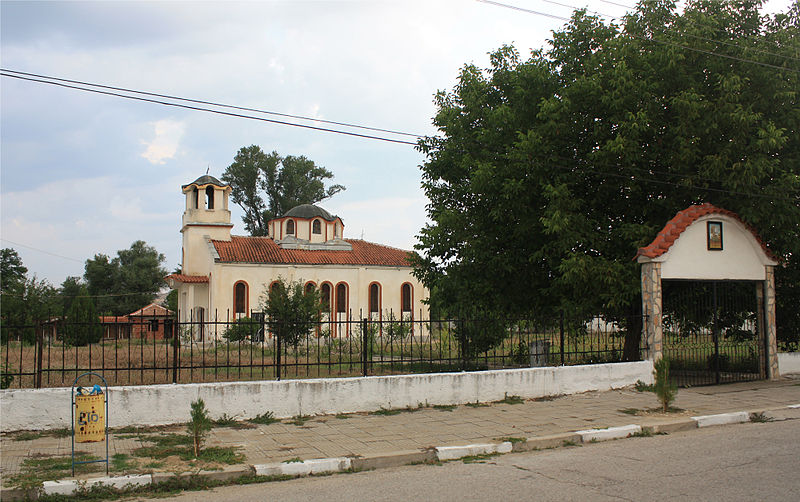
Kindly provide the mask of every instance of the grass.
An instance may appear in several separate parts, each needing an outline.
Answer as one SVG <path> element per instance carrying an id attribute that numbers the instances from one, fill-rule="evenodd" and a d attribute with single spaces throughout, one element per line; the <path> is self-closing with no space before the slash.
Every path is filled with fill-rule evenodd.
<path id="1" fill-rule="evenodd" d="M 642 410 L 635 408 L 624 408 L 626 409 L 622 409 L 616 410 L 619 412 L 625 414 L 631 415 L 635 415 L 639 414 Z"/>
<path id="2" fill-rule="evenodd" d="M 464 464 L 479 463 L 483 463 L 487 460 L 500 455 L 499 453 L 485 453 L 487 454 L 482 454 L 466 456 L 460 459 Z"/>
<path id="3" fill-rule="evenodd" d="M 111 462 L 111 469 L 115 471 L 128 471 L 133 470 L 136 466 L 136 462 L 127 454 L 121 453 L 117 453 L 112 456 Z"/>
<path id="4" fill-rule="evenodd" d="M 386 416 L 397 415 L 403 412 L 405 410 L 399 409 L 388 409 L 381 407 L 380 409 L 375 411 L 369 412 L 370 415 Z"/>
<path id="5" fill-rule="evenodd" d="M 70 437 L 72 433 L 71 429 L 67 428 L 58 428 L 60 429 L 55 429 L 40 431 L 25 431 L 17 433 L 11 437 L 15 441 L 27 441 L 39 439 L 43 437 L 52 437 L 59 438 Z"/>
<path id="6" fill-rule="evenodd" d="M 335 415 L 335 418 L 338 419 L 342 420 L 351 418 L 350 415 L 341 413 Z"/>
<path id="7" fill-rule="evenodd" d="M 574 441 L 569 440 L 565 440 L 562 442 L 562 446 L 565 447 L 570 447 L 581 446 L 581 445 L 574 442 Z"/>
<path id="8" fill-rule="evenodd" d="M 34 456 L 24 459 L 19 473 L 8 476 L 9 485 L 21 488 L 31 488 L 39 486 L 45 481 L 63 479 L 72 475 L 72 456 L 51 457 L 45 456 Z M 80 464 L 75 466 L 75 475 L 103 471 L 105 467 L 98 463 Z M 76 452 L 75 462 L 84 462 L 98 460 L 98 457 L 82 452 Z"/>
<path id="9" fill-rule="evenodd" d="M 454 411 L 457 407 L 457 405 L 432 405 L 433 409 L 440 411 L 445 411 L 450 412 Z"/>
<path id="10" fill-rule="evenodd" d="M 629 437 L 652 437 L 653 433 L 652 429 L 648 428 L 643 428 L 639 431 L 634 433 Z"/>
<path id="11" fill-rule="evenodd" d="M 240 424 L 234 417 L 230 416 L 229 417 L 226 413 L 222 413 L 224 414 L 218 419 L 214 421 L 214 427 L 236 427 Z"/>
<path id="12" fill-rule="evenodd" d="M 283 461 L 283 463 L 301 463 L 304 461 L 298 457 L 293 457 L 295 458 L 288 459 Z"/>

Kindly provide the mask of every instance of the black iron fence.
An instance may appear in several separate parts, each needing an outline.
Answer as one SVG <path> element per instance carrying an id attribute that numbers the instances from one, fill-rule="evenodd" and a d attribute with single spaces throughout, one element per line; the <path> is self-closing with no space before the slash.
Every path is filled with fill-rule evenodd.
<path id="1" fill-rule="evenodd" d="M 296 322 L 273 322 L 256 313 L 241 320 L 187 321 L 150 317 L 100 318 L 97 323 L 80 324 L 57 318 L 26 326 L 2 326 L 2 388 L 37 388 L 69 385 L 77 375 L 89 371 L 100 373 L 112 385 L 129 385 L 358 376 L 484 370 L 541 366 L 589 364 L 622 361 L 626 332 L 617 325 L 598 318 L 586 321 L 558 318 L 539 320 L 413 319 L 408 312 L 398 319 L 392 315 L 361 318 L 343 315 L 310 325 Z"/>

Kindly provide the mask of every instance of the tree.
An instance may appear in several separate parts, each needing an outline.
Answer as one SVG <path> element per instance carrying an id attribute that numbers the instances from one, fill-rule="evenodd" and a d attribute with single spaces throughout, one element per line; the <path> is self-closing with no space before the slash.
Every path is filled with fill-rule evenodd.
<path id="1" fill-rule="evenodd" d="M 38 280 L 35 276 L 29 279 L 26 275 L 28 270 L 15 250 L 6 247 L 0 253 L 0 289 L 2 296 L 0 303 L 0 316 L 2 320 L 2 330 L 0 337 L 4 343 L 11 339 L 19 339 L 31 344 L 34 340 L 36 323 L 45 320 L 54 315 L 61 312 L 58 306 L 57 290 L 45 280 Z"/>
<path id="2" fill-rule="evenodd" d="M 134 311 L 153 301 L 160 288 L 164 285 L 164 277 L 168 274 L 162 265 L 166 258 L 153 247 L 147 245 L 144 241 L 138 240 L 133 243 L 129 249 L 118 251 L 116 257 L 110 260 L 108 256 L 100 254 L 86 261 L 84 278 L 90 295 L 96 298 L 99 312 L 117 315 L 123 315 Z"/>
<path id="3" fill-rule="evenodd" d="M 788 13 L 768 18 L 758 16 L 758 2 L 690 1 L 681 13 L 668 0 L 645 0 L 618 27 L 577 10 L 564 28 L 554 33 L 548 50 L 537 50 L 524 62 L 513 47 L 505 46 L 493 53 L 487 70 L 465 65 L 453 90 L 436 94 L 438 135 L 420 140 L 419 149 L 428 157 L 422 167 L 430 223 L 420 232 L 416 273 L 452 313 L 476 307 L 506 315 L 555 314 L 560 310 L 582 317 L 600 313 L 627 326 L 626 357 L 637 356 L 641 314 L 639 269 L 632 259 L 638 247 L 646 245 L 675 213 L 694 203 L 710 202 L 735 212 L 755 228 L 784 262 L 776 271 L 782 302 L 790 295 L 785 278 L 797 279 L 800 266 L 800 141 L 800 116 L 798 72 L 785 70 L 798 55 L 790 43 L 797 33 L 800 8 L 796 3 Z M 787 305 L 796 305 L 800 298 L 796 293 Z"/>
<path id="4" fill-rule="evenodd" d="M 301 341 L 319 325 L 323 308 L 322 299 L 319 290 L 315 288 L 305 289 L 300 282 L 288 283 L 281 279 L 271 285 L 267 292 L 261 297 L 261 307 L 268 317 L 270 331 L 283 343 L 296 348 Z"/>
<path id="5" fill-rule="evenodd" d="M 88 297 L 88 292 L 85 286 L 82 286 L 78 294 L 73 300 L 67 315 L 64 332 L 64 342 L 73 346 L 83 346 L 93 343 L 99 342 L 102 336 L 102 327 L 100 326 L 98 316 L 92 299 Z"/>
<path id="6" fill-rule="evenodd" d="M 267 235 L 267 224 L 269 220 L 282 215 L 291 208 L 301 204 L 313 204 L 328 198 L 346 188 L 338 184 L 325 188 L 325 179 L 333 179 L 333 173 L 303 156 L 281 156 L 275 151 L 269 154 L 264 153 L 258 145 L 240 148 L 233 162 L 222 175 L 222 180 L 232 187 L 231 199 L 244 210 L 243 221 L 246 229 L 251 235 L 258 236 Z"/>
<path id="7" fill-rule="evenodd" d="M 60 290 L 60 294 L 62 301 L 62 312 L 67 312 L 70 310 L 75 298 L 83 294 L 89 294 L 79 277 L 68 276 L 62 283 Z"/>

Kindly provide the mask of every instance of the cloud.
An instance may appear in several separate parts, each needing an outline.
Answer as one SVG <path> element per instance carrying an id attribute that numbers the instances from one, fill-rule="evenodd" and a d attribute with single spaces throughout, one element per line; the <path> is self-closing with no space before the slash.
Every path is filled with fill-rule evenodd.
<path id="1" fill-rule="evenodd" d="M 153 123 L 155 136 L 151 141 L 141 141 L 147 146 L 146 151 L 140 155 L 152 164 L 165 164 L 167 160 L 174 158 L 185 129 L 185 123 L 171 120 L 160 120 Z"/>

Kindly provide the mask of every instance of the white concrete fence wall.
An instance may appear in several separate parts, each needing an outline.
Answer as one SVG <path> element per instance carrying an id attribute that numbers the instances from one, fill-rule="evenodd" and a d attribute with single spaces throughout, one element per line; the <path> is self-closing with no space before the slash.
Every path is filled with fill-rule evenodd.
<path id="1" fill-rule="evenodd" d="M 393 408 L 415 407 L 421 404 L 462 404 L 472 402 L 491 402 L 513 395 L 530 398 L 609 390 L 632 385 L 638 380 L 653 383 L 653 365 L 651 361 L 636 362 L 472 372 L 272 381 L 237 382 L 113 387 L 109 389 L 109 427 L 120 427 L 134 425 L 161 425 L 185 422 L 189 419 L 190 403 L 198 398 L 203 399 L 213 418 L 219 418 L 224 414 L 240 419 L 251 418 L 270 411 L 278 418 L 306 415 L 359 412 Z M 18 430 L 35 430 L 70 427 L 70 388 L 0 390 L 0 430 L 4 432 Z"/>
<path id="2" fill-rule="evenodd" d="M 778 362 L 779 374 L 783 375 L 791 373 L 800 373 L 800 352 L 791 352 L 787 353 L 778 353 Z"/>

